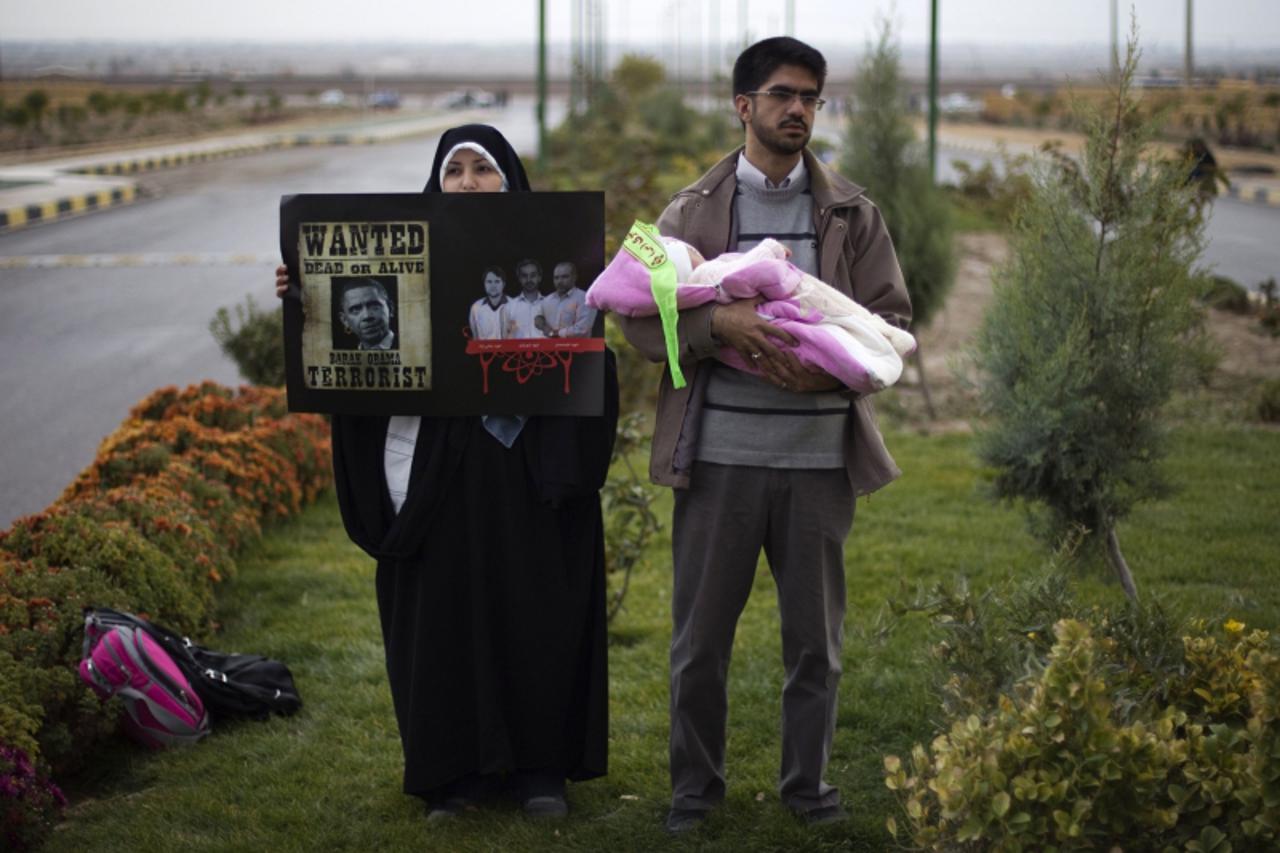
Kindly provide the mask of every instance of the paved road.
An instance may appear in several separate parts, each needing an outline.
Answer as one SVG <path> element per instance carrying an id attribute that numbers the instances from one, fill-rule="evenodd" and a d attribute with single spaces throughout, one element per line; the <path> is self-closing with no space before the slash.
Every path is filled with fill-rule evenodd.
<path id="1" fill-rule="evenodd" d="M 413 192 L 423 187 L 437 141 L 433 138 L 374 146 L 291 149 L 161 171 L 142 180 L 157 196 L 113 211 L 0 235 L 0 256 L 139 253 L 145 262 L 173 254 L 204 253 L 259 256 L 256 263 L 100 268 L 0 269 L 0 399 L 4 400 L 0 449 L 0 530 L 18 516 L 44 509 L 92 459 L 101 439 L 119 425 L 132 405 L 158 387 L 210 379 L 233 386 L 240 381 L 233 363 L 223 356 L 206 328 L 217 307 L 238 304 L 249 294 L 265 307 L 273 304 L 272 271 L 278 257 L 277 214 L 280 195 L 301 192 Z M 535 151 L 536 127 L 527 104 L 493 116 L 520 151 Z"/>
<path id="2" fill-rule="evenodd" d="M 1270 277 L 1280 282 L 1280 208 L 1248 203 L 1230 198 L 1220 198 L 1215 202 L 1207 232 L 1208 241 L 1203 256 L 1203 261 L 1216 272 L 1229 277 L 1252 290 L 1257 290 L 1259 284 Z"/>

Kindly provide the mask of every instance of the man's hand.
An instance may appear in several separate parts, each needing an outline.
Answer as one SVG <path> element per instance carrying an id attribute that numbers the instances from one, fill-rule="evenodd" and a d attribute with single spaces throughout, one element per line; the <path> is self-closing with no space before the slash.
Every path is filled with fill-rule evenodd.
<path id="1" fill-rule="evenodd" d="M 744 359 L 768 375 L 783 369 L 785 364 L 779 344 L 793 346 L 798 342 L 790 333 L 774 325 L 756 313 L 755 308 L 763 298 L 737 300 L 727 304 L 717 305 L 711 316 L 711 333 L 717 341 L 736 350 Z"/>
<path id="2" fill-rule="evenodd" d="M 800 362 L 793 352 L 788 350 L 781 353 L 781 361 L 785 363 L 783 370 L 776 374 L 766 374 L 766 378 L 787 390 L 802 392 L 821 392 L 838 390 L 844 387 L 838 380 L 819 368 L 807 366 Z"/>
<path id="3" fill-rule="evenodd" d="M 765 379 L 781 388 L 801 392 L 831 391 L 841 388 L 841 384 L 824 371 L 804 366 L 790 349 L 785 349 L 779 345 L 794 346 L 799 342 L 786 330 L 771 323 L 756 313 L 755 308 L 762 298 L 750 300 L 739 300 L 717 307 L 712 314 L 711 329 L 713 336 L 723 344 L 732 347 L 747 361 L 760 370 Z"/>

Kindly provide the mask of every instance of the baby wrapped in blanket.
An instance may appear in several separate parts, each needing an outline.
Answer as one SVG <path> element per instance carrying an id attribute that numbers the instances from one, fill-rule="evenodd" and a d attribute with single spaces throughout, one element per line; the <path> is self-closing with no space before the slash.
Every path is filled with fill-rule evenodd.
<path id="1" fill-rule="evenodd" d="M 660 237 L 652 227 L 637 223 L 615 258 L 588 289 L 587 304 L 628 316 L 650 316 L 661 312 L 673 378 L 679 388 L 684 382 L 675 359 L 675 311 L 715 302 L 760 298 L 756 313 L 789 332 L 799 342 L 791 349 L 803 365 L 821 369 L 857 393 L 872 393 L 894 384 L 901 375 L 904 357 L 916 350 L 913 335 L 886 322 L 841 292 L 787 262 L 788 250 L 775 240 L 767 239 L 746 253 L 727 253 L 707 261 L 691 246 L 673 238 Z M 759 374 L 759 370 L 732 347 L 722 347 L 716 358 L 739 370 Z M 666 292 L 667 312 L 659 311 Z M 674 289 L 669 285 L 674 270 Z"/>

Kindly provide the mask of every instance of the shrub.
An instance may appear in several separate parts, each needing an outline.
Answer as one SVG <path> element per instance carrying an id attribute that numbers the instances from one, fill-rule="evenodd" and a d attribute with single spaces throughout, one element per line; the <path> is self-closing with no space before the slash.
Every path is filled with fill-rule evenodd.
<path id="1" fill-rule="evenodd" d="M 37 130 L 41 129 L 43 117 L 50 103 L 50 97 L 44 90 L 35 89 L 27 92 L 24 96 L 21 103 L 27 114 L 35 125 Z"/>
<path id="2" fill-rule="evenodd" d="M 989 159 L 976 169 L 967 161 L 953 160 L 951 165 L 958 175 L 957 192 L 964 205 L 987 217 L 994 219 L 999 228 L 1006 228 L 1012 223 L 1016 210 L 1029 199 L 1033 185 L 1029 172 L 1030 158 L 1026 154 L 1010 155 L 1003 145 L 999 149 L 1000 165 Z"/>
<path id="3" fill-rule="evenodd" d="M 1170 704 L 1150 703 L 1127 715 L 1118 714 L 1110 682 L 1115 645 L 1082 622 L 1066 619 L 1053 626 L 1054 642 L 1043 671 L 1000 698 L 995 708 L 958 720 L 927 748 L 916 745 L 908 765 L 895 755 L 885 757 L 886 785 L 899 794 L 906 816 L 905 837 L 918 850 L 1096 850 L 1122 840 L 1128 850 L 1242 850 L 1274 847 L 1280 836 L 1280 655 L 1266 632 L 1244 633 L 1244 626 L 1229 620 L 1219 632 L 1208 632 L 1202 624 L 1184 640 L 1186 675 L 1176 681 Z M 889 830 L 898 835 L 897 819 L 889 818 Z"/>
<path id="4" fill-rule="evenodd" d="M 1072 594 L 1069 576 L 1056 564 L 1047 573 L 1008 588 L 976 594 L 963 583 L 955 587 L 941 583 L 909 604 L 893 603 L 893 610 L 900 615 L 911 611 L 926 613 L 942 636 L 932 652 L 942 671 L 935 680 L 938 701 L 947 720 L 960 719 L 993 707 L 1020 684 L 1044 671 L 1053 642 L 1053 625 L 1064 618 L 1080 621 L 1106 640 L 1114 654 L 1108 665 L 1117 708 L 1121 714 L 1154 702 L 1166 701 L 1171 694 L 1170 681 L 1180 676 L 1183 664 L 1182 641 L 1187 625 L 1158 601 L 1137 603 L 1128 601 L 1118 608 L 1107 609 L 1079 604 Z M 1068 560 L 1069 552 L 1058 556 L 1056 563 Z"/>
<path id="5" fill-rule="evenodd" d="M 61 790 L 35 768 L 29 756 L 22 750 L 0 742 L 0 837 L 4 842 L 4 849 L 10 851 L 33 850 L 52 827 L 66 802 Z"/>
<path id="6" fill-rule="evenodd" d="M 1280 423 L 1280 379 L 1270 379 L 1260 383 L 1253 396 L 1253 411 L 1260 420 L 1269 423 Z"/>
<path id="7" fill-rule="evenodd" d="M 281 389 L 249 388 L 230 398 L 231 391 L 207 383 L 181 392 L 171 388 L 159 390 L 134 408 L 131 419 L 103 442 L 97 461 L 70 485 L 65 498 L 149 480 L 193 497 L 194 505 L 219 533 L 233 538 L 233 550 L 240 542 L 237 531 L 252 530 L 263 520 L 286 517 L 313 498 L 329 483 L 327 423 L 317 415 L 283 416 L 284 395 Z"/>
<path id="8" fill-rule="evenodd" d="M 176 564 L 131 524 L 125 521 L 101 521 L 72 507 L 55 505 L 44 512 L 18 520 L 10 530 L 0 535 L 0 547 L 17 557 L 56 571 L 88 567 L 101 574 L 126 595 L 133 609 L 143 614 L 163 614 L 166 621 L 181 632 L 190 633 L 201 627 L 201 619 L 211 606 L 211 592 L 207 578 L 202 584 L 185 577 Z M 67 649 L 60 644 L 56 649 L 60 657 Z"/>
<path id="9" fill-rule="evenodd" d="M 1263 297 L 1263 303 L 1261 308 L 1260 325 L 1263 330 L 1273 336 L 1280 334 L 1280 300 L 1278 296 L 1276 279 L 1272 277 L 1258 284 L 1258 288 Z"/>
<path id="10" fill-rule="evenodd" d="M 100 523 L 115 521 L 129 523 L 148 541 L 174 562 L 188 582 L 199 584 L 207 580 L 217 581 L 234 575 L 235 564 L 229 548 L 201 513 L 196 511 L 188 495 L 153 479 L 141 484 L 111 488 L 103 492 L 82 495 L 68 502 L 68 506 Z"/>
<path id="11" fill-rule="evenodd" d="M 86 97 L 86 104 L 97 116 L 105 116 L 114 109 L 119 100 L 110 93 L 100 90 L 92 90 Z"/>
<path id="12" fill-rule="evenodd" d="M 1254 309 L 1247 289 L 1229 277 L 1221 275 L 1212 275 L 1208 289 L 1201 300 L 1208 306 L 1215 309 L 1237 314 L 1250 314 Z"/>
<path id="13" fill-rule="evenodd" d="M 285 384 L 282 307 L 278 306 L 268 311 L 260 310 L 252 296 L 247 296 L 243 304 L 234 305 L 235 320 L 225 306 L 218 309 L 208 328 L 224 353 L 235 362 L 240 374 L 247 381 L 259 386 L 280 387 Z"/>
<path id="14" fill-rule="evenodd" d="M 74 667 L 79 658 L 85 606 L 103 606 L 128 609 L 132 599 L 104 573 L 90 566 L 47 567 L 0 550 L 0 697 L 0 740 L 39 756 L 60 772 L 72 768 L 83 756 L 85 748 L 111 730 L 115 720 L 115 706 L 104 706 L 80 683 Z"/>
<path id="15" fill-rule="evenodd" d="M 267 522 L 296 512 L 330 482 L 328 424 L 316 415 L 288 415 L 282 389 L 248 388 L 235 391 L 209 383 L 184 389 L 164 388 L 137 404 L 123 425 L 103 441 L 95 460 L 48 510 L 19 520 L 0 537 L 0 744 L 23 753 L 60 774 L 74 769 L 90 755 L 93 744 L 113 730 L 118 712 L 115 703 L 104 704 L 81 683 L 75 668 L 80 657 L 84 607 L 103 606 L 140 613 L 176 629 L 198 635 L 212 617 L 212 586 L 235 569 L 232 554 Z M 4 760 L 0 760 L 0 804 L 5 830 L 19 833 L 5 844 L 35 844 L 48 829 L 50 810 L 35 788 L 6 783 Z"/>

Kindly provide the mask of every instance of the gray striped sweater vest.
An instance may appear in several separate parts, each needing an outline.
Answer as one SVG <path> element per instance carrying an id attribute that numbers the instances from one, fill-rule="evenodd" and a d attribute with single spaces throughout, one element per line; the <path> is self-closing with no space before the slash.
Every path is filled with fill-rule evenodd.
<path id="1" fill-rule="evenodd" d="M 783 390 L 762 379 L 715 362 L 706 363 L 711 369 L 696 456 L 701 462 L 779 468 L 844 468 L 844 437 L 850 404 L 837 393 L 799 393 Z M 757 175 L 745 175 L 740 167 L 734 205 L 734 251 L 746 251 L 771 236 L 792 250 L 791 262 L 807 272 L 817 276 L 818 256 L 813 201 L 806 172 L 783 188 L 767 188 Z"/>

